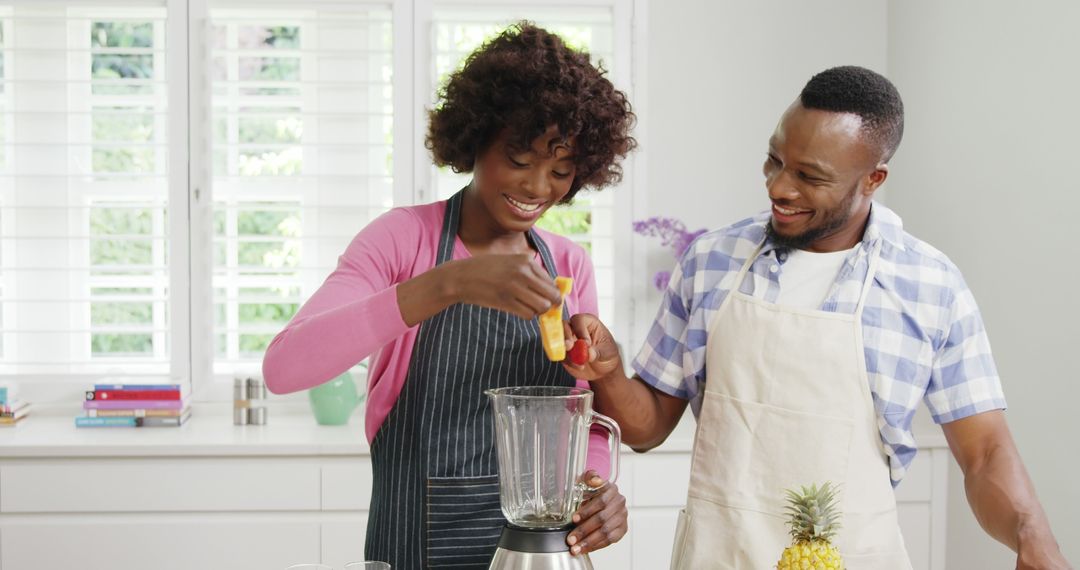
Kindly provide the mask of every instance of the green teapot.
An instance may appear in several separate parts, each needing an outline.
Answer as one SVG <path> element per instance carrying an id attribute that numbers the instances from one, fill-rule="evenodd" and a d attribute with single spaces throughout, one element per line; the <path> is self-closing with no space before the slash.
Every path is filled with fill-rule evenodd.
<path id="1" fill-rule="evenodd" d="M 334 379 L 308 390 L 308 394 L 313 413 L 318 424 L 323 425 L 343 425 L 347 423 L 355 408 L 364 400 L 364 396 L 358 395 L 356 386 L 350 373 L 346 371 Z"/>

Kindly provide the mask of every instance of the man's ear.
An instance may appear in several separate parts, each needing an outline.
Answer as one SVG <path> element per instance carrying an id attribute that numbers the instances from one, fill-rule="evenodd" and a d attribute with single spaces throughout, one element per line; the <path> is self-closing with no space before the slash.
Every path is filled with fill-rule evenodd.
<path id="1" fill-rule="evenodd" d="M 869 174 L 867 178 L 867 183 L 864 192 L 865 195 L 870 196 L 884 183 L 888 176 L 888 165 L 883 163 L 877 165 L 874 171 Z"/>

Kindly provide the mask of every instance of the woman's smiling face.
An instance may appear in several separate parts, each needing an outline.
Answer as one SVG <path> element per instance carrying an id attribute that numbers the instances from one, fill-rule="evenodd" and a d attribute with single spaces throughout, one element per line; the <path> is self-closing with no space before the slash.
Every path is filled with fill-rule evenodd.
<path id="1" fill-rule="evenodd" d="M 571 142 L 563 140 L 556 127 L 552 126 L 544 133 L 532 141 L 530 148 L 513 148 L 508 131 L 501 132 L 489 146 L 478 155 L 474 163 L 472 189 L 480 199 L 496 227 L 505 232 L 524 232 L 529 230 L 544 212 L 557 203 L 570 191 L 576 172 Z"/>

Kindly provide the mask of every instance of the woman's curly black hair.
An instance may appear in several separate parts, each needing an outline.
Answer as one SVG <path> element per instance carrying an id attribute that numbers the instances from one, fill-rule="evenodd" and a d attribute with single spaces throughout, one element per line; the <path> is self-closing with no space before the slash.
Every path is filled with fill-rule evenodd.
<path id="1" fill-rule="evenodd" d="M 550 127 L 555 125 L 564 141 L 573 139 L 573 158 L 576 169 L 575 179 L 562 202 L 569 202 L 583 186 L 598 189 L 618 182 L 623 175 L 619 162 L 638 144 L 629 134 L 635 120 L 628 98 L 605 77 L 606 70 L 591 65 L 589 54 L 569 48 L 560 37 L 523 20 L 508 28 L 468 56 L 462 69 L 453 73 L 439 93 L 440 102 L 429 114 L 429 127 L 425 142 L 438 166 L 449 166 L 456 172 L 471 172 L 476 158 L 506 128 L 509 132 L 511 147 L 524 150 Z"/>

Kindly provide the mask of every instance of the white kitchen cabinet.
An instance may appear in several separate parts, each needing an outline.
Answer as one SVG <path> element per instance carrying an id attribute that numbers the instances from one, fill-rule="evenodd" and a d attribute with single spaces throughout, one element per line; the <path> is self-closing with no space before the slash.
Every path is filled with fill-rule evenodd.
<path id="1" fill-rule="evenodd" d="M 318 427 L 307 414 L 274 416 L 268 426 L 232 427 L 227 416 L 197 415 L 180 429 L 74 429 L 70 416 L 38 416 L 17 427 L 0 432 L 0 570 L 26 570 L 40 568 L 195 570 L 203 569 L 277 570 L 298 562 L 324 562 L 340 569 L 345 562 L 361 559 L 371 490 L 371 465 L 359 418 L 342 427 Z M 619 485 L 630 506 L 630 532 L 621 542 L 591 556 L 598 570 L 654 570 L 667 568 L 678 514 L 685 501 L 694 423 L 688 416 L 665 445 L 644 455 L 624 450 Z M 897 494 L 903 530 L 916 570 L 940 570 L 944 564 L 944 524 L 947 453 L 943 442 L 931 440 Z"/>
<path id="2" fill-rule="evenodd" d="M 366 533 L 367 519 L 367 514 L 355 514 L 345 519 L 323 522 L 320 527 L 321 531 L 321 561 L 337 568 L 343 568 L 345 563 L 363 559 L 364 541 Z"/>
<path id="3" fill-rule="evenodd" d="M 275 417 L 270 425 L 233 427 L 225 414 L 196 415 L 182 428 L 108 429 L 75 429 L 71 416 L 38 416 L 13 429 L 0 432 L 0 570 L 79 568 L 83 570 L 167 569 L 184 570 L 280 570 L 294 563 L 323 561 L 341 568 L 345 562 L 362 559 L 371 481 L 370 457 L 359 423 L 338 427 L 317 426 L 308 414 Z"/>
<path id="4" fill-rule="evenodd" d="M 202 514 L 193 516 L 129 515 L 110 516 L 55 514 L 14 521 L 5 519 L 1 535 L 2 568 L 14 570 L 59 569 L 99 570 L 138 569 L 171 570 L 280 569 L 287 566 L 280 561 L 313 561 L 320 557 L 320 529 L 318 524 L 282 515 L 248 516 Z"/>

